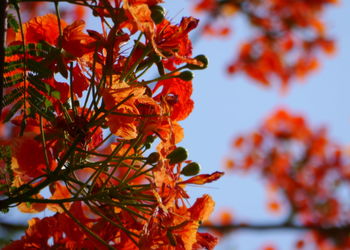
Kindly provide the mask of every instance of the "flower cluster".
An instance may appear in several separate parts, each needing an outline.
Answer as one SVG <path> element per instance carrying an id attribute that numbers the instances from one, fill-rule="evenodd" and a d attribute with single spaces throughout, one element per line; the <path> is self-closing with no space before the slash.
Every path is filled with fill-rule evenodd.
<path id="1" fill-rule="evenodd" d="M 334 51 L 334 42 L 328 33 L 325 25 L 322 21 L 321 16 L 327 6 L 336 4 L 337 0 L 313 0 L 291 1 L 275 0 L 261 1 L 249 0 L 245 1 L 239 0 L 220 1 L 212 0 L 201 0 L 196 2 L 195 9 L 200 12 L 204 12 L 213 17 L 216 22 L 209 22 L 205 29 L 206 32 L 211 35 L 226 35 L 231 27 L 228 21 L 231 17 L 240 14 L 246 18 L 254 29 L 254 35 L 247 41 L 242 44 L 237 56 L 231 62 L 227 68 L 228 74 L 233 74 L 237 72 L 242 72 L 254 80 L 263 85 L 268 86 L 275 82 L 279 83 L 282 88 L 286 88 L 295 78 L 301 78 L 318 68 L 320 51 L 330 54 Z"/>
<path id="2" fill-rule="evenodd" d="M 2 116 L 4 129 L 0 143 L 0 208 L 4 211 L 15 205 L 23 212 L 35 213 L 48 209 L 56 213 L 50 217 L 31 219 L 25 234 L 21 239 L 11 243 L 4 249 L 45 249 L 49 248 L 82 249 L 202 249 L 212 249 L 218 240 L 210 234 L 197 232 L 200 224 L 208 218 L 214 207 L 214 202 L 208 194 L 198 198 L 191 207 L 185 202 L 189 197 L 185 190 L 186 184 L 201 185 L 221 178 L 222 172 L 199 175 L 200 165 L 187 159 L 187 150 L 176 145 L 183 139 L 183 130 L 178 122 L 185 119 L 193 110 L 192 91 L 192 70 L 205 68 L 208 60 L 202 55 L 192 57 L 192 46 L 187 34 L 197 26 L 198 20 L 191 17 L 184 17 L 179 24 L 173 24 L 164 18 L 164 9 L 160 6 L 161 0 L 117 1 L 100 0 L 75 2 L 92 10 L 101 25 L 101 31 L 85 30 L 85 23 L 82 19 L 67 24 L 59 14 L 59 5 L 55 4 L 56 14 L 37 16 L 22 24 L 21 11 L 13 2 L 19 24 L 12 18 L 8 32 L 5 65 L 5 91 Z M 157 76 L 146 78 L 146 72 L 157 70 Z M 156 149 L 151 145 L 155 140 L 160 141 Z"/>
<path id="3" fill-rule="evenodd" d="M 302 116 L 292 114 L 285 110 L 280 109 L 273 113 L 263 124 L 259 129 L 249 134 L 240 136 L 234 140 L 232 156 L 228 161 L 226 167 L 231 171 L 239 170 L 244 171 L 258 171 L 275 194 L 271 196 L 270 208 L 275 210 L 279 205 L 277 200 L 283 200 L 288 206 L 289 213 L 286 224 L 296 223 L 320 229 L 312 232 L 306 239 L 312 239 L 319 249 L 347 249 L 350 245 L 348 229 L 339 230 L 343 227 L 347 227 L 350 222 L 349 209 L 343 198 L 341 193 L 348 188 L 350 183 L 349 166 L 349 158 L 345 150 L 330 140 L 325 129 L 312 129 Z"/>

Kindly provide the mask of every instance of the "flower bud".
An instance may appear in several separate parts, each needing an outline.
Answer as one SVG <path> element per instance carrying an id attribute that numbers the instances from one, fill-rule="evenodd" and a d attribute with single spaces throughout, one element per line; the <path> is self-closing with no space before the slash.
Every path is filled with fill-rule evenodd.
<path id="1" fill-rule="evenodd" d="M 108 124 L 107 121 L 103 121 L 101 124 L 101 128 L 106 129 L 108 128 Z"/>
<path id="2" fill-rule="evenodd" d="M 182 169 L 181 174 L 185 175 L 186 176 L 191 176 L 196 175 L 200 172 L 201 168 L 201 167 L 198 163 L 194 162 L 192 162 L 188 164 Z"/>
<path id="3" fill-rule="evenodd" d="M 157 152 L 152 152 L 147 158 L 146 163 L 151 164 L 158 162 L 158 161 L 160 158 L 160 154 Z"/>
<path id="4" fill-rule="evenodd" d="M 144 145 L 143 145 L 145 148 L 147 150 L 151 148 L 151 144 L 149 143 L 144 143 Z"/>
<path id="5" fill-rule="evenodd" d="M 180 73 L 177 77 L 185 81 L 190 81 L 194 78 L 194 74 L 190 71 L 184 71 Z"/>
<path id="6" fill-rule="evenodd" d="M 152 61 L 152 62 L 156 63 L 160 62 L 162 58 L 158 55 L 154 53 L 154 54 L 151 55 L 150 58 Z"/>
<path id="7" fill-rule="evenodd" d="M 150 7 L 151 11 L 151 17 L 155 24 L 158 24 L 162 22 L 164 18 L 165 14 L 165 11 L 163 7 L 158 5 L 157 5 Z"/>
<path id="8" fill-rule="evenodd" d="M 146 141 L 147 143 L 151 143 L 152 144 L 154 142 L 155 138 L 154 136 L 150 135 L 146 137 Z"/>
<path id="9" fill-rule="evenodd" d="M 170 160 L 169 162 L 170 164 L 174 164 L 179 163 L 187 159 L 188 155 L 187 151 L 186 149 L 182 147 L 179 147 L 175 149 L 169 154 L 168 154 L 166 158 Z"/>
<path id="10" fill-rule="evenodd" d="M 202 66 L 191 64 L 187 64 L 187 68 L 193 70 L 199 70 L 207 68 L 208 64 L 208 58 L 204 55 L 199 55 L 194 58 L 195 59 L 203 64 Z"/>

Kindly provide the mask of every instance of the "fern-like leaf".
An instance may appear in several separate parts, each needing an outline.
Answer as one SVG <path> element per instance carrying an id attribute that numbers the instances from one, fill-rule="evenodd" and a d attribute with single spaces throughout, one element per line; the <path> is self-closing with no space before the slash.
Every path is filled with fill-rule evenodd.
<path id="1" fill-rule="evenodd" d="M 4 69 L 5 75 L 5 94 L 1 103 L 0 104 L 3 108 L 10 105 L 10 109 L 4 121 L 9 121 L 16 113 L 22 109 L 25 113 L 28 116 L 39 114 L 49 120 L 53 119 L 52 103 L 51 100 L 60 96 L 58 92 L 44 80 L 52 78 L 54 73 L 47 67 L 48 62 L 52 62 L 55 54 L 59 53 L 58 49 L 44 42 L 40 43 L 23 45 L 12 45 L 6 48 Z M 26 111 L 25 108 L 26 103 L 27 104 Z"/>
<path id="2" fill-rule="evenodd" d="M 2 107 L 4 107 L 8 105 L 13 103 L 15 101 L 22 97 L 25 91 L 24 92 L 24 87 L 19 87 L 15 89 L 14 89 L 9 93 L 4 96 L 2 102 Z"/>

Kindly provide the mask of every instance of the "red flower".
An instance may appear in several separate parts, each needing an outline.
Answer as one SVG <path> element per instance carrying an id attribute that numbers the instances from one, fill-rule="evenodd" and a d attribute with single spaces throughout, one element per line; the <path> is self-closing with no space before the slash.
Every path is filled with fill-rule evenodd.
<path id="1" fill-rule="evenodd" d="M 163 80 L 158 82 L 152 92 L 156 92 L 159 88 L 163 87 L 161 92 L 154 98 L 157 100 L 163 102 L 170 107 L 170 117 L 173 121 L 177 121 L 184 120 L 192 111 L 194 103 L 191 98 L 192 90 L 192 81 L 184 81 L 178 78 L 173 78 L 171 79 Z"/>

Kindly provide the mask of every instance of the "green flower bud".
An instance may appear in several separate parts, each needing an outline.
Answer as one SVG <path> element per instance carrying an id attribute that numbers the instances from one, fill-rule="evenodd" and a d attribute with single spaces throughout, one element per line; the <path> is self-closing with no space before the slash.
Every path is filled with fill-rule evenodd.
<path id="1" fill-rule="evenodd" d="M 150 149 L 151 148 L 151 144 L 149 143 L 144 143 L 145 150 L 146 149 Z"/>
<path id="2" fill-rule="evenodd" d="M 156 25 L 157 24 L 161 23 L 163 20 L 165 15 L 165 11 L 163 7 L 158 5 L 157 5 L 150 7 L 151 11 L 151 17 L 153 21 L 154 21 Z"/>
<path id="3" fill-rule="evenodd" d="M 179 147 L 175 149 L 169 154 L 168 154 L 166 158 L 170 160 L 169 164 L 174 164 L 182 162 L 187 159 L 188 155 L 187 151 L 186 149 L 182 147 Z"/>
<path id="4" fill-rule="evenodd" d="M 201 167 L 198 163 L 194 162 L 192 162 L 188 164 L 182 169 L 181 174 L 185 175 L 186 176 L 192 176 L 196 175 L 200 172 L 201 168 Z"/>
<path id="5" fill-rule="evenodd" d="M 208 58 L 204 55 L 199 55 L 194 58 L 195 59 L 202 63 L 203 65 L 204 66 L 200 66 L 192 64 L 187 64 L 187 68 L 193 70 L 199 70 L 207 68 L 208 64 Z"/>
<path id="6" fill-rule="evenodd" d="M 151 135 L 150 135 L 146 137 L 146 142 L 149 143 L 153 143 L 155 139 L 155 137 Z"/>
<path id="7" fill-rule="evenodd" d="M 156 152 L 154 152 L 150 154 L 147 158 L 146 163 L 151 164 L 158 162 L 158 161 L 160 158 L 160 154 Z"/>
<path id="8" fill-rule="evenodd" d="M 190 71 L 184 71 L 180 73 L 177 77 L 185 81 L 190 81 L 194 78 L 194 74 Z"/>
<path id="9" fill-rule="evenodd" d="M 103 121 L 101 124 L 101 126 L 103 129 L 107 129 L 108 128 L 107 121 Z"/>
<path id="10" fill-rule="evenodd" d="M 150 58 L 152 61 L 152 62 L 156 63 L 160 62 L 162 58 L 158 55 L 154 53 L 154 54 L 151 55 Z"/>

